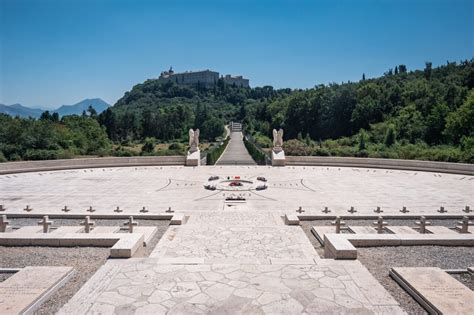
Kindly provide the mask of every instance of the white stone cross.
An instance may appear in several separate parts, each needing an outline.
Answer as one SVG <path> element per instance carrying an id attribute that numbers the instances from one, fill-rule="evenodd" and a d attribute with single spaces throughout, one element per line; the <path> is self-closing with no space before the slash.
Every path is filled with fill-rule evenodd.
<path id="1" fill-rule="evenodd" d="M 68 212 L 72 209 L 70 209 L 65 205 L 63 209 L 60 211 L 67 212 Z"/>
<path id="2" fill-rule="evenodd" d="M 347 211 L 352 214 L 358 211 L 352 206 L 351 206 L 349 210 Z"/>
<path id="3" fill-rule="evenodd" d="M 49 231 L 50 225 L 52 225 L 53 221 L 50 221 L 48 217 L 49 216 L 43 216 L 43 219 L 40 221 L 38 221 L 38 225 L 42 225 L 43 227 L 43 233 L 48 233 Z"/>
<path id="4" fill-rule="evenodd" d="M 419 225 L 421 235 L 426 233 L 426 227 L 427 225 L 431 225 L 431 222 L 426 221 L 426 218 L 423 216 L 421 216 L 419 221 L 414 222 L 418 225 Z"/>
<path id="5" fill-rule="evenodd" d="M 90 232 L 93 228 L 95 226 L 95 222 L 94 222 L 90 220 L 90 216 L 86 216 L 84 221 L 80 223 L 80 225 L 84 225 L 85 229 L 85 233 L 90 233 Z"/>
<path id="6" fill-rule="evenodd" d="M 322 211 L 324 213 L 328 213 L 332 211 L 327 208 L 329 207 L 325 207 Z"/>
<path id="7" fill-rule="evenodd" d="M 169 209 L 164 212 L 169 213 L 173 213 L 174 212 L 171 208 L 170 206 Z"/>
<path id="8" fill-rule="evenodd" d="M 92 206 L 91 206 L 87 209 L 85 210 L 92 213 L 93 212 L 95 212 L 95 208 L 94 210 Z"/>
<path id="9" fill-rule="evenodd" d="M 437 210 L 437 212 L 441 213 L 445 213 L 448 211 L 443 207 L 445 206 L 441 206 L 440 209 Z"/>
<path id="10" fill-rule="evenodd" d="M 24 211 L 29 212 L 33 210 L 32 207 L 31 209 L 29 205 L 27 205 L 25 209 L 24 210 Z"/>
<path id="11" fill-rule="evenodd" d="M 373 224 L 377 226 L 377 233 L 382 235 L 384 227 L 388 225 L 388 223 L 384 221 L 382 216 L 379 216 L 376 222 L 373 222 Z"/>
<path id="12" fill-rule="evenodd" d="M 465 206 L 465 209 L 462 210 L 467 213 L 473 212 L 472 211 L 469 206 Z"/>
<path id="13" fill-rule="evenodd" d="M 473 222 L 469 221 L 469 218 L 466 216 L 464 216 L 462 220 L 463 221 L 458 221 L 459 224 L 461 224 L 461 228 L 460 233 L 469 233 L 468 229 L 470 228 L 468 227 L 474 225 Z"/>
<path id="14" fill-rule="evenodd" d="M 115 212 L 119 213 L 123 211 L 123 210 L 120 209 L 118 205 L 114 211 Z"/>
<path id="15" fill-rule="evenodd" d="M 128 226 L 129 233 L 133 233 L 134 226 L 138 226 L 138 222 L 134 221 L 133 216 L 130 216 L 128 221 L 127 221 L 123 224 Z"/>
<path id="16" fill-rule="evenodd" d="M 11 221 L 7 220 L 7 216 L 6 215 L 2 215 L 1 217 L 0 215 L 0 232 L 6 232 L 7 226 L 11 223 L 9 222 Z"/>
<path id="17" fill-rule="evenodd" d="M 3 204 L 0 204 L 0 211 L 5 211 L 6 209 Z"/>
<path id="18" fill-rule="evenodd" d="M 300 205 L 298 210 L 295 211 L 297 212 L 301 214 L 301 213 L 305 212 L 305 209 L 304 211 Z"/>
<path id="19" fill-rule="evenodd" d="M 336 229 L 336 233 L 340 235 L 341 225 L 345 225 L 345 221 L 344 223 L 338 215 L 335 220 L 330 224 L 335 225 Z"/>
<path id="20" fill-rule="evenodd" d="M 409 212 L 409 211 L 406 206 L 402 206 L 404 207 L 400 210 L 400 212 L 405 213 Z"/>
<path id="21" fill-rule="evenodd" d="M 382 208 L 378 206 L 377 207 L 374 211 L 376 213 L 380 213 L 384 211 L 380 209 Z"/>
<path id="22" fill-rule="evenodd" d="M 147 213 L 148 211 L 144 205 L 143 208 L 139 211 L 142 213 Z"/>

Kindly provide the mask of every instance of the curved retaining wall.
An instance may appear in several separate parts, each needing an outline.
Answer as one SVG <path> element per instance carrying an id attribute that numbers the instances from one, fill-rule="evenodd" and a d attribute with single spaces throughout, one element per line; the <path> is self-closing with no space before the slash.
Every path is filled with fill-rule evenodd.
<path id="1" fill-rule="evenodd" d="M 7 174 L 28 172 L 49 171 L 55 170 L 74 169 L 89 168 L 112 167 L 143 166 L 156 166 L 179 165 L 185 165 L 185 156 L 148 156 L 146 157 L 112 157 L 90 158 L 55 160 L 31 161 L 14 162 L 0 163 L 0 175 Z"/>
<path id="2" fill-rule="evenodd" d="M 406 170 L 411 170 L 446 173 L 469 175 L 474 175 L 474 164 L 451 163 L 443 162 L 424 161 L 416 160 L 383 159 L 373 158 L 338 157 L 304 156 L 286 156 L 286 166 L 328 166 L 351 167 L 376 168 Z"/>

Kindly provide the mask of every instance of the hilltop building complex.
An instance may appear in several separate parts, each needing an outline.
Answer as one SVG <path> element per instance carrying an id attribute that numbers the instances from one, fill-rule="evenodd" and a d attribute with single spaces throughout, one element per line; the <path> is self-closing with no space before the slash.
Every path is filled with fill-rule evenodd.
<path id="1" fill-rule="evenodd" d="M 188 71 L 180 73 L 175 73 L 171 66 L 168 71 L 165 71 L 160 74 L 159 80 L 166 81 L 173 81 L 180 85 L 191 85 L 200 84 L 206 87 L 212 87 L 216 84 L 219 79 L 219 72 L 212 71 L 207 69 L 202 71 Z M 241 76 L 232 76 L 229 74 L 220 77 L 225 83 L 241 87 L 249 87 L 249 80 L 244 78 Z"/>

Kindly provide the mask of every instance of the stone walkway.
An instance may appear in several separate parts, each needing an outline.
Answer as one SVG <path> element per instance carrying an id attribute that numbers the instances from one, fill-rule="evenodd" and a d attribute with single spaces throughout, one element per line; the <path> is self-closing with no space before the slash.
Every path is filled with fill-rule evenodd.
<path id="1" fill-rule="evenodd" d="M 59 314 L 113 313 L 160 314 L 322 314 L 332 313 L 371 314 L 378 313 L 403 314 L 398 304 L 358 261 L 339 261 L 320 259 L 299 226 L 285 226 L 281 218 L 274 213 L 229 212 L 209 212 L 193 213 L 187 224 L 177 227 L 170 227 L 148 259 L 109 260 L 62 309 Z"/>
<path id="2" fill-rule="evenodd" d="M 249 154 L 243 142 L 243 137 L 241 132 L 231 132 L 231 139 L 226 149 L 216 164 L 217 165 L 255 165 L 256 163 Z"/>

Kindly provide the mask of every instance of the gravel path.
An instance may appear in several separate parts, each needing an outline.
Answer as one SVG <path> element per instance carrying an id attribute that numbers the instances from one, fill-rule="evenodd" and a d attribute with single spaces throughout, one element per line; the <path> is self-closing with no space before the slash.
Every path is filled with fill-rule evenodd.
<path id="1" fill-rule="evenodd" d="M 110 248 L 90 247 L 7 247 L 0 246 L 0 268 L 22 268 L 28 266 L 70 266 L 75 269 L 75 273 L 71 279 L 57 292 L 40 307 L 36 314 L 53 314 L 57 312 L 107 260 L 110 253 Z M 158 226 L 158 232 L 150 242 L 147 247 L 137 253 L 136 257 L 144 257 L 149 255 L 169 226 L 170 221 L 164 220 L 135 220 L 139 222 L 139 226 Z M 11 219 L 12 225 L 18 227 L 32 225 L 36 225 L 38 219 Z M 77 225 L 83 220 L 75 219 L 55 219 L 53 226 Z M 125 220 L 94 220 L 98 226 L 121 226 Z M 4 280 L 12 274 L 0 274 L 0 282 Z"/>
<path id="2" fill-rule="evenodd" d="M 358 248 L 358 259 L 385 288 L 400 304 L 405 311 L 410 314 L 428 314 L 425 310 L 403 289 L 389 276 L 389 270 L 393 267 L 438 267 L 444 269 L 465 269 L 470 266 L 474 265 L 474 248 L 469 247 L 425 246 L 405 246 L 401 247 L 380 247 Z M 311 232 L 311 227 L 318 225 L 330 225 L 330 221 L 324 220 L 316 220 L 314 221 L 302 221 L 301 226 L 316 250 L 321 257 L 323 257 L 324 249 Z M 453 277 L 472 289 L 474 285 L 468 275 L 453 275 Z M 347 225 L 362 226 L 366 226 L 371 224 L 373 220 L 346 220 Z M 386 220 L 391 225 L 403 225 L 414 226 L 413 220 Z M 448 227 L 454 226 L 456 220 L 433 220 L 433 225 L 440 225 Z"/>

